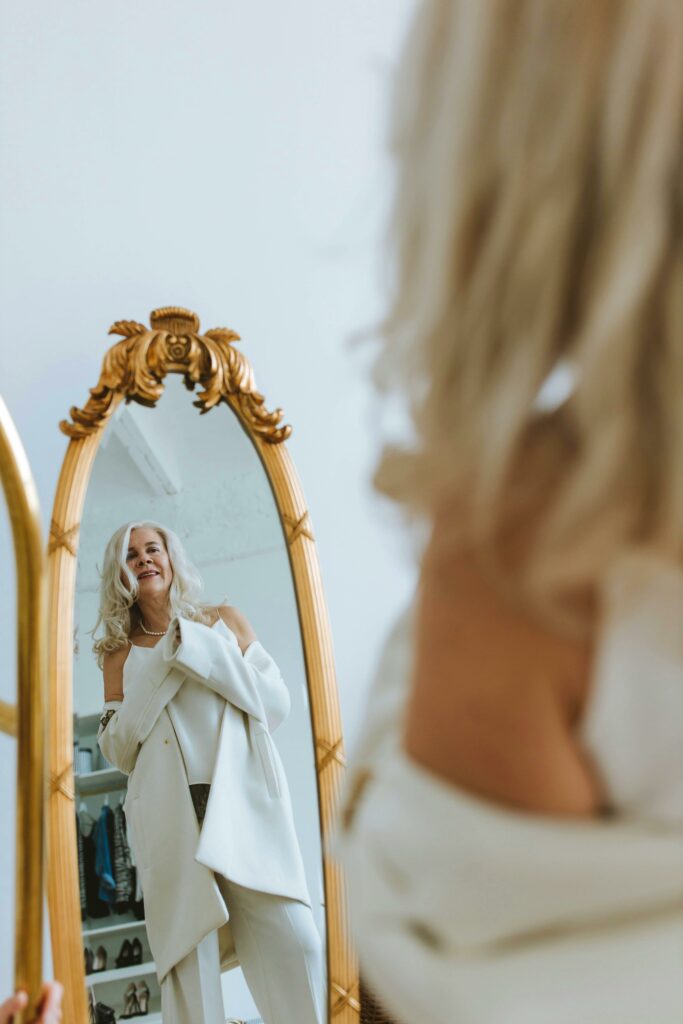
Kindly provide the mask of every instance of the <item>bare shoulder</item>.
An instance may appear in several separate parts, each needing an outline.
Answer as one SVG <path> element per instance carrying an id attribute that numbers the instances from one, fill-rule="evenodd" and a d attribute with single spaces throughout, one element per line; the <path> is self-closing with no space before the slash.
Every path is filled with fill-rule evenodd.
<path id="1" fill-rule="evenodd" d="M 589 672 L 591 648 L 556 633 L 501 594 L 488 582 L 473 560 L 460 555 L 446 566 L 423 566 L 419 599 L 413 684 L 407 712 L 405 750 L 426 767 L 459 786 L 502 803 L 546 813 L 581 815 L 593 813 L 596 806 L 595 784 L 574 736 L 574 723 Z"/>
<path id="2" fill-rule="evenodd" d="M 123 700 L 123 667 L 130 651 L 130 646 L 124 646 L 105 654 L 103 660 L 104 691 L 105 701 L 114 700 Z"/>
<path id="3" fill-rule="evenodd" d="M 233 606 L 222 605 L 215 608 L 216 612 L 227 626 L 234 632 L 237 638 L 241 649 L 245 651 L 248 646 L 258 638 L 248 619 L 240 610 Z"/>

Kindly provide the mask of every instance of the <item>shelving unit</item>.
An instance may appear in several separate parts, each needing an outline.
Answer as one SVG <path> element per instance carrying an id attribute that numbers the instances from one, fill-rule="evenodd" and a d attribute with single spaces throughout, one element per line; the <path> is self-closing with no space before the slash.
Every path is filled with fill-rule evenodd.
<path id="1" fill-rule="evenodd" d="M 101 712 L 97 712 L 89 715 L 74 715 L 74 733 L 76 736 L 78 730 L 78 736 L 96 736 L 99 726 Z"/>
<path id="2" fill-rule="evenodd" d="M 139 977 L 147 977 L 156 973 L 155 963 L 152 960 L 142 964 L 96 972 L 86 976 L 86 983 L 89 985 L 102 985 L 113 981 L 116 982 L 133 979 Z"/>
<path id="3" fill-rule="evenodd" d="M 138 920 L 133 920 L 107 926 L 90 928 L 83 928 L 82 933 L 83 939 L 89 939 L 94 940 L 100 937 L 130 930 L 141 927 L 145 928 L 146 924 L 144 920 Z"/>
<path id="4" fill-rule="evenodd" d="M 82 923 L 82 944 L 91 948 L 94 953 L 100 945 L 106 950 L 108 962 L 114 964 L 125 939 L 139 938 L 143 947 L 143 963 L 119 968 L 114 967 L 86 975 L 86 985 L 94 990 L 96 1000 L 114 1009 L 118 1019 L 123 1011 L 124 993 L 131 982 L 145 980 L 150 990 L 150 1006 L 148 1014 L 135 1019 L 144 1020 L 146 1024 L 161 1024 L 160 992 L 156 977 L 156 969 L 150 953 L 145 921 L 134 916 L 132 910 L 99 918 L 86 918 Z M 112 766 L 98 767 L 102 760 L 97 745 L 96 739 L 100 715 L 74 716 L 74 736 L 81 746 L 91 748 L 95 757 L 94 771 L 74 775 L 78 806 L 84 801 L 92 817 L 97 819 L 105 802 L 110 802 L 112 807 L 126 796 L 127 776 Z"/>
<path id="5" fill-rule="evenodd" d="M 76 773 L 75 778 L 76 791 L 79 795 L 83 794 L 124 790 L 127 785 L 127 776 L 115 768 L 104 768 L 80 775 Z"/>

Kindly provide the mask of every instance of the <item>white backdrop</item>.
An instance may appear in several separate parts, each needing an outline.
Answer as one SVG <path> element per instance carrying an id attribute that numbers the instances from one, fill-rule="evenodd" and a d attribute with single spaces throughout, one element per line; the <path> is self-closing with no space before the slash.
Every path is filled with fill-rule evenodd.
<path id="1" fill-rule="evenodd" d="M 110 323 L 118 319 L 146 320 L 151 309 L 171 303 L 197 310 L 204 328 L 229 325 L 239 332 L 269 407 L 282 406 L 294 430 L 289 446 L 300 475 L 314 526 L 331 620 L 347 746 L 352 744 L 381 639 L 414 585 L 411 553 L 391 510 L 373 497 L 367 480 L 378 449 L 379 415 L 367 372 L 369 350 L 350 351 L 348 338 L 378 320 L 385 301 L 383 229 L 392 171 L 383 145 L 392 68 L 416 0 L 121 0 L 117 3 L 4 0 L 0 9 L 0 296 L 3 324 L 0 346 L 0 389 L 19 428 L 36 477 L 46 525 L 67 439 L 56 428 L 72 404 L 83 404 L 98 375 Z M 11 841 L 0 844 L 0 994 L 9 990 L 12 976 L 13 854 Z M 5 522 L 0 539 L 2 570 L 0 697 L 13 700 L 12 601 Z M 0 791 L 3 836 L 13 835 L 13 746 L 0 737 Z"/>

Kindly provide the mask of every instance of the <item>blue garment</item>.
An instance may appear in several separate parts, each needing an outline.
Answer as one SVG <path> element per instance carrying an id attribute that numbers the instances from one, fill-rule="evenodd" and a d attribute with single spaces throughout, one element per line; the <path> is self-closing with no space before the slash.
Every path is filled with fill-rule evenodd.
<path id="1" fill-rule="evenodd" d="M 114 903 L 116 886 L 113 875 L 111 849 L 109 835 L 113 825 L 113 814 L 110 808 L 105 805 L 101 810 L 99 818 L 95 827 L 95 846 L 96 850 L 95 865 L 95 870 L 100 882 L 98 893 L 99 898 L 108 903 Z"/>

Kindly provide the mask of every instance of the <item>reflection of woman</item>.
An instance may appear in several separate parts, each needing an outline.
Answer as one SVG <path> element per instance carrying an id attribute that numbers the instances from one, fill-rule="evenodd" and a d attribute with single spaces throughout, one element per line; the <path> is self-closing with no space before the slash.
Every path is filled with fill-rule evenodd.
<path id="1" fill-rule="evenodd" d="M 407 398 L 416 434 L 413 451 L 386 450 L 375 483 L 432 526 L 415 606 L 391 634 L 352 765 L 336 848 L 345 867 L 360 962 L 370 985 L 397 1019 L 432 1024 L 673 1024 L 683 1019 L 683 465 L 683 5 L 665 0 L 428 0 L 407 37 L 394 122 L 398 177 L 393 223 L 398 287 L 386 326 L 381 374 Z"/>
<path id="2" fill-rule="evenodd" d="M 233 608 L 199 604 L 200 581 L 173 532 L 155 523 L 142 522 L 123 525 L 110 539 L 104 557 L 100 618 L 105 635 L 94 644 L 104 672 L 105 703 L 98 741 L 106 758 L 129 776 L 125 808 L 143 889 L 148 937 L 161 985 L 163 1024 L 224 1024 L 220 969 L 239 962 L 265 1024 L 320 1024 L 323 1014 L 321 941 L 313 919 L 284 771 L 270 734 L 289 713 L 289 694 L 275 663 L 260 644 L 245 617 Z"/>

